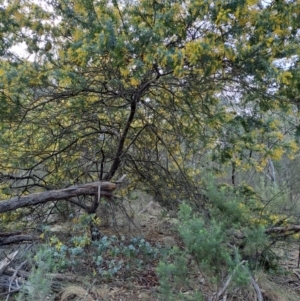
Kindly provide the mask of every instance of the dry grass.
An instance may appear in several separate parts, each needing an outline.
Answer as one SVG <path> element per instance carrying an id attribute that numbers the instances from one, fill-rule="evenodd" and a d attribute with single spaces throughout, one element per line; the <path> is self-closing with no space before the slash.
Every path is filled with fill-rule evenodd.
<path id="1" fill-rule="evenodd" d="M 64 289 L 61 295 L 60 301 L 67 301 L 71 300 L 76 301 L 95 301 L 95 299 L 91 296 L 87 290 L 79 286 L 73 286 L 70 286 Z"/>
<path id="2" fill-rule="evenodd" d="M 282 285 L 277 282 L 279 281 L 277 281 L 266 274 L 262 272 L 260 272 L 257 276 L 257 281 L 261 289 L 264 296 L 264 299 L 270 301 L 299 301 L 300 298 L 299 294 L 298 294 L 286 285 Z"/>

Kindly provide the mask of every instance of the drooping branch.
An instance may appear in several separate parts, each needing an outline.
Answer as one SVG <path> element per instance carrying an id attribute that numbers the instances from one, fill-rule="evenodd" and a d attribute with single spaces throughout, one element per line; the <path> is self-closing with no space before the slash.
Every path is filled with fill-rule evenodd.
<path id="1" fill-rule="evenodd" d="M 100 196 L 112 197 L 112 193 L 117 187 L 117 185 L 121 183 L 124 178 L 124 176 L 115 183 L 111 182 L 102 182 L 98 181 L 81 185 L 72 186 L 64 189 L 47 191 L 39 193 L 34 193 L 29 195 L 23 196 L 19 196 L 6 200 L 0 201 L 0 213 L 2 213 L 15 210 L 19 208 L 45 203 L 50 201 L 59 200 L 63 200 L 71 198 L 75 196 L 86 195 L 98 195 L 98 190 L 101 186 Z"/>

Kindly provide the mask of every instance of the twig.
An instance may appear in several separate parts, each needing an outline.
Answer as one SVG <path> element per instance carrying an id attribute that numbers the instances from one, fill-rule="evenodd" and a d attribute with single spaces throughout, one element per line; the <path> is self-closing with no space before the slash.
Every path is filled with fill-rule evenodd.
<path id="1" fill-rule="evenodd" d="M 101 196 L 101 181 L 100 184 L 98 186 L 98 198 L 97 203 L 99 204 Z"/>
<path id="2" fill-rule="evenodd" d="M 17 292 L 21 291 L 20 290 L 20 288 L 19 288 L 17 289 L 16 289 L 12 291 L 8 292 L 0 293 L 0 296 L 5 296 L 3 295 L 11 294 Z"/>
<path id="3" fill-rule="evenodd" d="M 67 274 L 51 273 L 47 273 L 45 276 L 45 277 L 57 280 L 63 281 L 67 280 L 68 281 L 76 281 L 80 278 L 77 275 L 73 274 Z M 28 278 L 30 275 L 30 273 L 22 270 L 18 270 L 17 273 L 17 275 L 23 278 L 28 279 Z M 16 271 L 15 269 L 11 268 L 7 268 L 4 274 L 9 276 L 14 274 Z"/>
<path id="4" fill-rule="evenodd" d="M 25 279 L 27 279 L 30 275 L 30 273 L 22 270 L 18 270 L 17 273 L 17 275 Z M 16 270 L 13 268 L 7 268 L 3 274 L 7 275 L 9 276 L 14 274 Z"/>
<path id="5" fill-rule="evenodd" d="M 148 210 L 150 207 L 151 206 L 153 205 L 153 201 L 152 200 L 144 207 L 146 208 L 143 208 L 139 213 L 138 211 L 138 215 L 140 215 Z"/>
<path id="6" fill-rule="evenodd" d="M 254 278 L 250 275 L 250 279 L 253 286 L 255 290 L 257 295 L 258 301 L 263 301 L 263 297 L 260 289 L 257 283 Z"/>
<path id="7" fill-rule="evenodd" d="M 88 296 L 91 295 L 89 293 L 92 288 L 94 285 L 96 281 L 95 279 L 90 286 L 86 291 L 86 294 L 83 300 L 84 301 L 86 301 Z"/>
<path id="8" fill-rule="evenodd" d="M 6 298 L 6 301 L 8 301 L 8 300 L 10 296 L 10 294 L 14 291 L 11 291 L 11 287 L 13 282 L 17 275 L 19 270 L 20 270 L 25 263 L 27 263 L 27 260 L 26 260 L 20 264 L 15 270 L 14 274 L 12 276 L 10 281 L 8 290 L 8 294 Z M 19 286 L 17 289 L 19 290 Z"/>
<path id="9" fill-rule="evenodd" d="M 298 278 L 299 280 L 300 278 L 300 274 L 295 271 L 293 272 Z"/>
<path id="10" fill-rule="evenodd" d="M 214 294 L 214 298 L 215 300 L 219 300 L 220 297 L 224 294 L 226 290 L 229 285 L 233 275 L 239 266 L 243 265 L 246 261 L 244 260 L 242 261 L 235 267 L 233 271 L 227 278 L 223 286 L 219 291 L 218 293 Z"/>
<path id="11" fill-rule="evenodd" d="M 125 174 L 121 176 L 121 178 L 114 182 L 117 184 L 121 184 L 127 175 Z"/>
<path id="12" fill-rule="evenodd" d="M 7 267 L 14 259 L 18 253 L 19 252 L 18 250 L 10 254 L 5 258 L 1 261 L 0 262 L 0 275 L 2 274 Z"/>

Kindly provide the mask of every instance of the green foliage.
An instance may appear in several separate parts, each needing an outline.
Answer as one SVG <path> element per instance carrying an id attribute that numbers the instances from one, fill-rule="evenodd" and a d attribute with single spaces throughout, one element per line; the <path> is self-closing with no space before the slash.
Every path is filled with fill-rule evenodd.
<path id="1" fill-rule="evenodd" d="M 204 210 L 200 210 L 194 205 L 198 202 L 184 202 L 180 205 L 178 215 L 179 221 L 178 231 L 184 245 L 183 250 L 174 249 L 165 260 L 159 263 L 158 272 L 160 279 L 160 291 L 163 299 L 169 296 L 169 300 L 177 300 L 175 291 L 178 291 L 178 274 L 181 278 L 182 288 L 192 287 L 201 293 L 202 283 L 194 279 L 199 279 L 199 274 L 209 283 L 218 287 L 224 285 L 226 279 L 230 279 L 229 293 L 237 287 L 241 289 L 249 286 L 250 276 L 261 270 L 271 273 L 282 273 L 279 264 L 279 255 L 274 252 L 274 244 L 284 238 L 286 244 L 290 241 L 294 241 L 298 236 L 292 232 L 282 236 L 272 235 L 266 229 L 282 226 L 293 225 L 295 218 L 289 210 L 282 211 L 283 206 L 289 207 L 290 186 L 269 185 L 257 177 L 260 182 L 252 188 L 245 183 L 235 186 L 216 183 L 220 181 L 208 175 L 203 180 L 206 190 L 202 193 L 206 203 Z M 169 279 L 167 274 L 172 275 Z"/>
<path id="2" fill-rule="evenodd" d="M 143 189 L 154 196 L 157 201 L 177 209 L 180 200 L 187 200 L 190 207 L 196 205 L 201 214 L 183 204 L 180 210 L 181 225 L 179 232 L 185 244 L 186 252 L 194 256 L 201 269 L 217 274 L 217 281 L 221 281 L 218 266 L 224 266 L 227 273 L 234 272 L 240 258 L 250 258 L 252 269 L 267 250 L 268 240 L 263 229 L 288 221 L 286 211 L 281 215 L 278 206 L 283 199 L 277 198 L 278 203 L 270 201 L 271 189 L 260 192 L 250 179 L 267 172 L 271 162 L 279 162 L 284 159 L 293 160 L 298 153 L 299 111 L 297 100 L 299 93 L 299 27 L 300 1 L 273 1 L 266 3 L 250 0 L 226 1 L 184 1 L 178 0 L 156 1 L 109 1 L 64 0 L 46 1 L 46 5 L 29 0 L 13 0 L 0 4 L 0 169 L 0 199 L 64 187 L 79 183 L 99 180 L 109 180 L 126 172 L 131 179 L 127 190 Z M 72 268 L 88 248 L 96 248 L 86 230 L 99 221 L 84 215 L 79 223 L 85 233 L 80 233 L 65 245 L 54 236 L 50 242 L 51 257 L 60 268 Z M 125 244 L 120 248 L 121 241 L 103 241 L 98 246 L 106 255 L 89 256 L 89 261 L 96 264 L 98 273 L 116 274 L 123 266 L 118 256 L 129 258 L 133 261 L 151 248 L 142 242 Z M 75 202 L 88 212 L 96 212 L 99 199 L 83 197 Z M 204 180 L 208 171 L 230 186 L 220 186 Z M 178 277 L 175 266 L 162 266 L 163 271 L 170 270 L 174 277 Z M 13 213 L 0 218 L 5 222 L 17 216 Z M 23 53 L 13 53 L 13 47 L 24 47 Z M 238 255 L 234 255 L 231 244 L 238 245 Z"/>
<path id="3" fill-rule="evenodd" d="M 179 228 L 179 233 L 182 238 L 186 248 L 189 253 L 193 254 L 193 255 L 202 268 L 213 273 L 217 272 L 220 266 L 230 263 L 230 253 L 225 243 L 226 239 L 224 229 L 222 222 L 217 222 L 214 220 L 210 221 L 209 227 L 205 226 L 204 220 L 200 217 L 193 217 L 190 212 L 190 208 L 186 203 L 180 206 L 179 218 L 181 218 L 181 224 Z"/>
<path id="4" fill-rule="evenodd" d="M 180 207 L 179 213 L 180 225 L 178 230 L 184 244 L 184 249 L 182 250 L 175 248 L 169 253 L 167 258 L 160 262 L 157 269 L 160 281 L 160 292 L 162 300 L 202 300 L 201 293 L 201 282 L 197 282 L 200 273 L 205 280 L 218 287 L 224 282 L 224 274 L 231 277 L 231 287 L 240 287 L 248 285 L 250 277 L 248 266 L 243 257 L 243 252 L 229 243 L 232 237 L 227 234 L 235 228 L 228 229 L 228 224 L 220 220 L 205 220 L 199 214 L 195 214 L 190 206 L 184 203 Z M 183 290 L 187 290 L 191 287 L 197 288 L 187 294 L 181 294 L 177 299 L 179 287 Z M 193 259 L 190 262 L 186 259 Z"/>
<path id="5" fill-rule="evenodd" d="M 133 238 L 129 240 L 124 237 L 118 238 L 115 236 L 108 237 L 104 236 L 100 239 L 95 241 L 87 240 L 87 235 L 76 236 L 63 243 L 56 236 L 51 236 L 49 242 L 47 250 L 47 257 L 51 258 L 51 264 L 48 268 L 52 271 L 57 270 L 61 272 L 69 270 L 77 270 L 79 266 L 87 266 L 92 267 L 87 272 L 94 276 L 99 275 L 105 279 L 110 279 L 119 274 L 126 275 L 132 278 L 134 270 L 142 270 L 147 263 L 157 259 L 163 254 L 163 250 L 160 245 L 153 246 L 143 238 Z"/>
<path id="6" fill-rule="evenodd" d="M 78 219 L 73 220 L 74 225 L 71 231 L 76 234 L 69 238 L 63 241 L 49 231 L 49 227 L 43 227 L 43 231 L 41 238 L 45 239 L 48 246 L 47 250 L 44 251 L 51 260 L 51 264 L 48 268 L 52 271 L 57 270 L 61 272 L 69 270 L 77 270 L 79 265 L 93 267 L 87 272 L 95 276 L 100 275 L 106 279 L 110 279 L 119 273 L 128 275 L 128 277 L 132 276 L 132 271 L 142 269 L 147 262 L 155 260 L 159 258 L 163 252 L 162 247 L 158 244 L 154 246 L 142 238 L 137 237 L 130 239 L 126 239 L 123 235 L 120 239 L 115 236 L 108 237 L 104 236 L 96 240 L 92 240 L 90 230 L 91 222 L 95 225 L 101 221 L 94 214 L 84 214 Z"/>
<path id="7" fill-rule="evenodd" d="M 171 203 L 177 199 L 195 199 L 200 191 L 199 182 L 206 169 L 222 171 L 233 165 L 236 171 L 255 170 L 261 172 L 265 169 L 268 159 L 279 160 L 285 152 L 292 158 L 298 149 L 293 132 L 297 132 L 297 96 L 298 60 L 299 2 L 293 1 L 260 5 L 258 1 L 191 1 L 187 3 L 183 1 L 125 1 L 126 5 L 119 5 L 117 1 L 47 1 L 47 6 L 28 1 L 11 1 L 1 6 L 0 37 L 5 43 L 0 51 L 6 55 L 0 62 L 1 149 L 1 189 L 12 188 L 12 194 L 34 192 L 99 179 L 109 180 L 120 172 L 130 174 L 132 189 L 138 185 L 155 195 L 158 200 Z M 29 57 L 13 54 L 10 47 L 21 43 Z M 279 60 L 292 61 L 286 68 Z"/>
<path id="8" fill-rule="evenodd" d="M 134 238 L 126 242 L 123 236 L 120 241 L 114 236 L 109 238 L 105 236 L 98 241 L 93 242 L 92 246 L 94 247 L 96 251 L 92 259 L 96 264 L 97 271 L 101 276 L 112 277 L 116 275 L 119 270 L 125 270 L 128 275 L 132 269 L 136 269 L 141 270 L 146 262 L 159 258 L 161 251 L 159 246 L 151 246 L 148 242 L 141 238 Z"/>
<path id="9" fill-rule="evenodd" d="M 54 271 L 55 264 L 52 255 L 51 257 L 51 252 L 49 252 L 48 248 L 42 247 L 38 251 L 33 258 L 29 259 L 30 263 L 32 267 L 29 277 L 25 285 L 23 285 L 21 290 L 17 297 L 18 301 L 29 300 L 27 301 L 33 300 L 42 301 L 46 300 L 51 292 L 51 285 L 52 281 L 50 276 L 46 274 Z"/>
<path id="10" fill-rule="evenodd" d="M 279 257 L 275 255 L 275 254 L 270 247 L 272 244 L 272 239 L 268 238 L 263 227 L 257 227 L 259 228 L 248 230 L 250 229 L 244 229 L 245 237 L 245 242 L 243 250 L 243 254 L 244 258 L 248 259 L 249 264 L 251 269 L 260 268 L 264 269 L 270 272 L 270 270 L 276 270 L 278 266 L 278 261 Z"/>
<path id="11" fill-rule="evenodd" d="M 198 291 L 193 292 L 187 295 L 177 291 L 181 290 L 185 290 L 189 288 L 189 270 L 187 266 L 187 253 L 178 249 L 177 247 L 176 247 L 169 251 L 168 255 L 164 259 L 160 261 L 157 267 L 157 271 L 160 281 L 159 292 L 161 300 L 173 301 L 174 300 L 203 300 L 201 293 Z"/>

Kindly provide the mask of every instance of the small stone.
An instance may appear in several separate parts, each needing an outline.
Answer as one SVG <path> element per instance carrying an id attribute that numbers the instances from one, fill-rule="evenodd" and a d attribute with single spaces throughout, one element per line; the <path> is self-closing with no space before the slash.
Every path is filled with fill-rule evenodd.
<path id="1" fill-rule="evenodd" d="M 180 223 L 178 219 L 176 218 L 171 218 L 167 221 L 172 225 L 175 225 L 176 226 Z"/>
<path id="2" fill-rule="evenodd" d="M 161 243 L 168 247 L 173 247 L 177 246 L 177 244 L 174 238 L 170 236 L 166 236 L 162 238 L 161 239 Z"/>
<path id="3" fill-rule="evenodd" d="M 143 292 L 138 295 L 138 299 L 147 300 L 149 299 L 149 295 L 147 293 Z"/>

